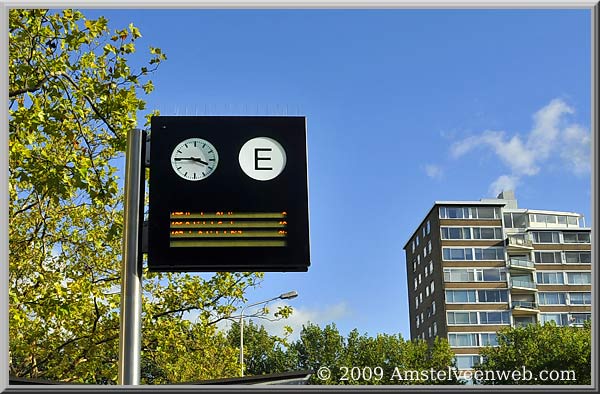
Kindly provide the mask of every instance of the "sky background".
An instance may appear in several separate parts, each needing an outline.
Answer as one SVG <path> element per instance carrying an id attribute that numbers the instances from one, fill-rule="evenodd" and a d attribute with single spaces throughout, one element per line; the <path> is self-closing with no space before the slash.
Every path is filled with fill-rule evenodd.
<path id="1" fill-rule="evenodd" d="M 168 58 L 151 78 L 156 89 L 147 99 L 148 109 L 158 109 L 162 115 L 302 115 L 307 117 L 311 256 L 311 265 L 307 273 L 266 273 L 262 286 L 247 293 L 248 304 L 296 289 L 300 297 L 288 302 L 296 311 L 288 321 L 267 325 L 272 332 L 281 335 L 282 324 L 292 325 L 297 336 L 303 323 L 311 321 L 322 326 L 333 321 L 344 335 L 354 328 L 369 335 L 388 333 L 410 337 L 404 245 L 436 200 L 476 200 L 494 197 L 504 188 L 514 189 L 520 207 L 580 212 L 591 226 L 590 124 L 591 71 L 590 12 L 585 10 L 83 10 L 88 17 L 107 16 L 111 28 L 122 28 L 133 22 L 143 33 L 130 64 L 139 68 L 148 57 L 148 46 L 160 47 Z"/>

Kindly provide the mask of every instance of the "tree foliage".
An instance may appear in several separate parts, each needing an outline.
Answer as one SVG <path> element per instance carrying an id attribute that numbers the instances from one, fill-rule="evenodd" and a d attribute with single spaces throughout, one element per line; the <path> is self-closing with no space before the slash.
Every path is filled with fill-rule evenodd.
<path id="1" fill-rule="evenodd" d="M 149 77 L 166 58 L 160 48 L 149 47 L 146 65 L 135 66 L 132 58 L 142 33 L 132 24 L 122 29 L 110 29 L 106 18 L 88 19 L 79 11 L 66 9 L 61 11 L 10 9 L 9 14 L 9 300 L 10 375 L 87 383 L 115 383 L 117 378 L 123 192 L 117 174 L 125 147 L 127 131 L 138 125 L 138 112 L 146 110 L 143 96 L 152 92 L 153 84 Z M 262 276 L 254 273 L 218 273 L 207 278 L 184 274 L 152 274 L 144 270 L 142 382 L 167 383 L 230 376 L 238 363 L 234 352 L 214 324 L 230 316 L 244 299 L 244 291 L 258 283 Z"/>
<path id="2" fill-rule="evenodd" d="M 506 328 L 498 333 L 498 347 L 489 346 L 481 350 L 480 354 L 484 357 L 484 361 L 476 368 L 483 371 L 513 371 L 525 368 L 532 373 L 533 379 L 529 380 L 525 379 L 513 380 L 512 375 L 493 379 L 482 380 L 482 384 L 503 384 L 507 385 L 522 384 L 536 385 L 543 384 L 568 384 L 587 385 L 591 384 L 591 325 L 589 321 L 582 327 L 564 326 L 558 326 L 553 322 L 542 324 L 531 324 L 518 327 Z M 540 376 L 540 371 L 574 371 L 576 380 L 572 380 L 567 374 L 564 379 L 541 381 L 534 379 Z"/>
<path id="3" fill-rule="evenodd" d="M 329 324 L 322 328 L 315 324 L 304 325 L 297 341 L 290 342 L 288 338 L 283 338 L 269 335 L 263 327 L 252 324 L 248 330 L 244 329 L 244 356 L 247 375 L 283 372 L 293 370 L 305 370 L 314 371 L 308 383 L 321 385 L 446 384 L 459 384 L 455 378 L 441 381 L 426 379 L 421 375 L 417 376 L 404 372 L 411 371 L 446 371 L 450 368 L 455 370 L 453 363 L 454 354 L 446 340 L 438 338 L 431 344 L 422 340 L 409 341 L 403 339 L 401 335 L 379 334 L 373 337 L 360 333 L 355 328 L 345 337 L 339 332 L 335 324 Z M 231 326 L 228 336 L 232 345 L 239 344 L 239 325 Z M 316 373 L 324 366 L 332 373 L 327 377 Z M 382 369 L 370 375 L 377 367 Z"/>

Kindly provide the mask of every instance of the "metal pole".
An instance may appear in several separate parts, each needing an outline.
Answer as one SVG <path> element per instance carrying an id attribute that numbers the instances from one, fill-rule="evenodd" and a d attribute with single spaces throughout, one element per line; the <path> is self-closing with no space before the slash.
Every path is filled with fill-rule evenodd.
<path id="1" fill-rule="evenodd" d="M 240 316 L 240 355 L 241 373 L 241 377 L 245 376 L 244 375 L 244 363 L 243 344 L 243 322 L 244 314 L 243 316 L 244 311 L 244 307 Z"/>
<path id="2" fill-rule="evenodd" d="M 121 311 L 119 354 L 118 385 L 139 385 L 140 380 L 141 326 L 142 286 L 141 288 L 142 272 L 141 235 L 140 231 L 143 213 L 144 173 L 144 133 L 138 129 L 130 130 L 127 137 L 125 180 L 124 224 L 123 237 L 123 256 L 121 270 Z"/>
<path id="3" fill-rule="evenodd" d="M 277 297 L 254 303 L 243 307 L 241 311 L 240 318 L 240 355 L 241 373 L 241 377 L 245 376 L 244 375 L 244 366 L 243 343 L 243 324 L 244 312 L 247 308 L 267 303 L 274 300 L 282 298 L 284 294 Z"/>

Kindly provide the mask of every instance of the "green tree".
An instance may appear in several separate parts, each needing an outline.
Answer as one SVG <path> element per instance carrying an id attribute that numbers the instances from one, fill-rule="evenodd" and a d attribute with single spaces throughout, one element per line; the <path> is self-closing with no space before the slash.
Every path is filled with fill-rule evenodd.
<path id="1" fill-rule="evenodd" d="M 331 376 L 327 379 L 319 379 L 313 374 L 310 379 L 310 384 L 339 384 L 340 380 L 342 376 L 340 367 L 344 365 L 344 353 L 345 347 L 344 338 L 339 332 L 334 323 L 329 324 L 322 329 L 316 324 L 310 323 L 303 327 L 300 333 L 300 338 L 291 345 L 289 351 L 290 357 L 296 361 L 299 370 L 310 370 L 317 372 L 321 366 L 331 369 Z"/>
<path id="2" fill-rule="evenodd" d="M 454 354 L 446 340 L 438 338 L 431 344 L 422 340 L 409 341 L 403 339 L 401 335 L 378 334 L 374 337 L 359 333 L 356 329 L 352 330 L 345 339 L 333 323 L 322 329 L 317 325 L 310 324 L 303 327 L 298 340 L 290 345 L 288 355 L 290 361 L 296 360 L 297 369 L 307 369 L 315 372 L 310 379 L 311 384 L 334 385 L 338 384 L 359 385 L 406 384 L 458 384 L 454 376 L 448 380 L 425 379 L 419 372 L 424 371 L 447 371 L 449 366 L 455 370 L 453 363 Z M 327 367 L 331 373 L 326 379 L 315 373 L 322 367 Z M 419 371 L 417 377 L 406 371 Z"/>
<path id="3" fill-rule="evenodd" d="M 587 385 L 591 384 L 591 324 L 588 320 L 584 327 L 556 326 L 553 321 L 543 325 L 533 324 L 504 329 L 498 333 L 498 347 L 485 347 L 479 352 L 485 360 L 476 368 L 483 371 L 510 371 L 526 369 L 532 372 L 532 378 L 538 377 L 541 371 L 574 371 L 576 380 L 571 380 L 566 375 L 564 380 L 549 381 L 541 382 L 535 379 L 527 380 L 513 380 L 511 376 L 483 380 L 482 384 L 502 384 L 506 385 L 521 384 L 537 385 L 542 384 L 568 384 Z"/>
<path id="4" fill-rule="evenodd" d="M 146 64 L 136 67 L 131 59 L 142 33 L 132 24 L 123 29 L 109 29 L 107 18 L 89 19 L 77 10 L 10 9 L 9 14 L 9 305 L 10 371 L 11 375 L 88 383 L 115 383 L 117 377 L 122 219 L 122 194 L 117 175 L 118 165 L 123 156 L 127 131 L 138 125 L 138 113 L 146 110 L 143 96 L 153 91 L 153 85 L 149 77 L 166 57 L 159 48 L 150 47 Z M 207 278 L 185 274 L 152 274 L 144 270 L 142 382 L 165 383 L 231 376 L 237 363 L 235 351 L 217 330 L 215 323 L 230 316 L 244 299 L 244 291 L 261 280 L 262 275 L 253 273 L 219 273 Z"/>
<path id="5" fill-rule="evenodd" d="M 277 373 L 291 371 L 294 369 L 294 360 L 289 357 L 287 351 L 287 335 L 290 331 L 286 331 L 283 337 L 269 334 L 263 326 L 248 320 L 244 325 L 244 376 Z M 227 333 L 227 338 L 231 347 L 236 348 L 239 353 L 240 341 L 240 324 L 236 320 L 231 326 Z M 241 371 L 238 366 L 238 377 Z"/>

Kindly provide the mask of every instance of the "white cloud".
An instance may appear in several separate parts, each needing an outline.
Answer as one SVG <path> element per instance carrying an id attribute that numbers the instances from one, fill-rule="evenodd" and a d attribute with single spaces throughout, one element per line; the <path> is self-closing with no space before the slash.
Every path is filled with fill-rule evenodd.
<path id="1" fill-rule="evenodd" d="M 268 332 L 273 335 L 283 335 L 284 330 L 284 326 L 289 326 L 294 330 L 289 339 L 294 340 L 298 339 L 303 325 L 307 325 L 309 322 L 320 325 L 322 327 L 333 322 L 349 315 L 350 311 L 345 303 L 339 303 L 337 304 L 329 305 L 322 308 L 315 309 L 296 307 L 290 304 L 293 308 L 293 314 L 288 318 L 275 321 L 265 321 L 257 320 L 256 322 L 263 325 Z M 274 313 L 278 308 L 276 307 L 286 305 L 282 303 L 274 303 L 271 309 Z"/>
<path id="2" fill-rule="evenodd" d="M 542 108 L 533 115 L 533 127 L 524 138 L 517 134 L 509 137 L 505 131 L 493 131 L 487 130 L 478 135 L 468 137 L 451 145 L 450 150 L 451 157 L 456 159 L 476 149 L 490 149 L 505 166 L 510 170 L 510 174 L 500 176 L 490 186 L 490 191 L 495 195 L 504 190 L 514 190 L 520 179 L 524 176 L 532 176 L 538 174 L 543 165 L 556 158 L 563 160 L 563 164 L 576 175 L 584 174 L 590 171 L 590 134 L 583 126 L 574 123 L 568 124 L 565 117 L 574 113 L 573 109 L 560 99 L 554 99 L 549 104 Z"/>
<path id="3" fill-rule="evenodd" d="M 457 158 L 464 155 L 470 151 L 477 148 L 491 148 L 505 165 L 509 166 L 513 172 L 521 174 L 532 175 L 536 174 L 540 170 L 535 164 L 535 157 L 534 152 L 530 151 L 523 143 L 519 136 L 514 136 L 510 139 L 505 137 L 505 133 L 501 131 L 491 131 L 487 130 L 478 136 L 472 136 L 453 144 L 450 149 L 451 156 Z"/>
<path id="4" fill-rule="evenodd" d="M 573 109 L 568 106 L 561 99 L 554 99 L 547 105 L 534 114 L 534 126 L 529 135 L 527 143 L 528 148 L 533 151 L 542 159 L 547 158 L 556 147 L 560 137 L 560 124 L 563 119 L 564 115 L 573 113 Z"/>
<path id="5" fill-rule="evenodd" d="M 566 165 L 570 167 L 573 172 L 578 175 L 587 173 L 591 171 L 591 136 L 584 128 L 578 125 L 571 125 L 564 130 L 563 141 L 560 154 Z"/>
<path id="6" fill-rule="evenodd" d="M 514 176 L 502 175 L 493 182 L 490 186 L 490 195 L 496 196 L 500 193 L 505 190 L 515 190 L 518 183 L 518 178 Z"/>
<path id="7" fill-rule="evenodd" d="M 437 165 L 432 164 L 429 164 L 425 165 L 425 171 L 427 176 L 431 178 L 438 179 L 442 177 L 443 173 L 443 171 L 441 167 Z"/>

